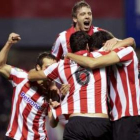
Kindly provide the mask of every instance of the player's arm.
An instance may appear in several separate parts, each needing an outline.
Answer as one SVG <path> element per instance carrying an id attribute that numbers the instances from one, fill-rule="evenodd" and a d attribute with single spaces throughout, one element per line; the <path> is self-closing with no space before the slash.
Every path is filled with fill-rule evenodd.
<path id="1" fill-rule="evenodd" d="M 37 71 L 34 69 L 30 70 L 28 74 L 28 79 L 32 81 L 40 80 L 44 80 L 48 78 L 51 78 L 49 79 L 53 80 L 58 78 L 57 66 L 58 68 L 58 63 L 53 63 L 52 65 L 48 66 L 45 70 L 41 70 Z"/>
<path id="2" fill-rule="evenodd" d="M 120 60 L 116 53 L 113 51 L 112 52 L 108 54 L 97 58 L 93 58 L 84 56 L 77 55 L 70 53 L 67 54 L 67 58 L 68 56 L 69 58 L 77 63 L 82 66 L 93 69 L 94 68 L 98 68 L 108 66 L 119 62 Z"/>
<path id="3" fill-rule="evenodd" d="M 31 81 L 41 80 L 45 80 L 47 78 L 46 75 L 45 75 L 43 70 L 35 71 L 37 70 L 33 69 L 29 71 L 28 75 L 28 79 Z"/>
<path id="4" fill-rule="evenodd" d="M 19 35 L 15 33 L 11 33 L 9 36 L 9 37 L 6 43 L 0 52 L 0 73 L 7 78 L 9 77 L 11 69 L 11 66 L 6 64 L 9 51 L 12 45 L 15 44 L 21 39 Z"/>
<path id="5" fill-rule="evenodd" d="M 81 56 L 70 53 L 67 54 L 67 57 L 71 59 L 72 60 L 73 60 L 82 66 L 90 68 L 98 68 L 107 66 L 118 63 L 119 61 L 120 63 L 120 60 L 117 54 L 113 51 L 108 54 L 103 56 L 102 56 L 98 58 L 93 58 Z M 135 42 L 134 41 L 132 38 L 129 38 L 125 39 L 121 41 L 120 41 L 114 46 L 117 46 L 113 48 L 116 48 L 122 47 L 126 46 L 131 45 Z"/>
<path id="6" fill-rule="evenodd" d="M 116 38 L 114 38 L 110 40 L 106 41 L 106 42 L 103 47 L 104 50 L 106 51 L 110 50 L 109 51 L 120 47 L 124 47 L 131 46 L 135 49 L 136 49 L 136 44 L 134 38 L 130 37 L 128 38 L 127 38 L 123 40 L 119 40 Z"/>
<path id="7" fill-rule="evenodd" d="M 49 119 L 50 125 L 52 128 L 56 127 L 59 121 L 58 120 L 54 118 L 52 111 L 51 109 L 48 113 L 48 117 Z"/>
<path id="8" fill-rule="evenodd" d="M 127 38 L 121 41 L 119 41 L 114 45 L 112 49 L 115 49 L 120 47 L 124 47 L 131 46 L 135 49 L 136 48 L 136 44 L 134 38 L 130 37 L 128 38 Z"/>

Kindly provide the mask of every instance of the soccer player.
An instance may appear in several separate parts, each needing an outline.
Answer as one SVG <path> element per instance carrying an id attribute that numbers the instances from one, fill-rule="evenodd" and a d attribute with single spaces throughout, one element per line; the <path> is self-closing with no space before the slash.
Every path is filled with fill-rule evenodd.
<path id="1" fill-rule="evenodd" d="M 66 140 L 73 140 L 71 139 L 80 140 L 87 140 L 91 139 L 102 140 L 111 140 L 111 126 L 108 115 L 107 101 L 106 96 L 107 98 L 107 85 L 106 72 L 105 68 L 99 69 L 93 71 L 89 69 L 86 69 L 80 66 L 75 62 L 68 59 L 64 59 L 66 60 L 61 60 L 57 63 L 53 64 L 43 71 L 33 71 L 29 72 L 29 79 L 32 80 L 46 79 L 48 77 L 51 79 L 55 79 L 59 77 L 62 83 L 70 84 L 70 90 L 61 103 L 54 111 L 53 109 L 53 115 L 56 117 L 62 114 L 69 114 L 70 116 L 69 120 L 65 127 L 63 139 Z M 71 35 L 70 40 L 70 45 L 73 53 L 81 55 L 88 55 L 92 57 L 97 57 L 103 54 L 99 53 L 101 52 L 93 53 L 89 54 L 87 45 L 90 37 L 86 32 L 81 31 L 77 31 Z"/>
<path id="2" fill-rule="evenodd" d="M 72 34 L 77 31 L 84 31 L 91 35 L 95 32 L 99 31 L 100 30 L 104 30 L 97 27 L 92 26 L 92 13 L 90 5 L 85 1 L 81 0 L 76 3 L 72 9 L 72 14 L 73 26 L 65 31 L 61 32 L 58 36 L 55 42 L 53 47 L 52 48 L 52 54 L 59 60 L 67 54 L 67 52 L 71 52 L 71 48 L 69 44 L 70 43 L 70 39 L 69 41 L 71 34 Z M 116 44 L 116 39 L 114 41 Z"/>
<path id="3" fill-rule="evenodd" d="M 12 107 L 10 120 L 6 135 L 12 139 L 21 140 L 19 139 L 26 140 L 46 140 L 48 139 L 47 135 L 46 126 L 46 116 L 48 113 L 48 109 L 49 105 L 44 98 L 48 99 L 49 101 L 48 97 L 50 93 L 50 89 L 52 89 L 56 88 L 54 84 L 48 80 L 44 81 L 30 82 L 28 79 L 28 73 L 25 71 L 21 69 L 14 67 L 10 65 L 6 64 L 8 54 L 10 49 L 12 45 L 16 43 L 21 39 L 19 35 L 15 33 L 11 33 L 9 36 L 8 40 L 5 45 L 2 49 L 0 53 L 0 73 L 10 81 L 11 81 L 13 88 Z M 53 55 L 46 53 L 41 53 L 37 59 L 36 66 L 35 65 L 36 70 L 44 69 L 49 65 L 55 62 L 55 58 Z M 57 125 L 57 122 L 50 118 L 50 123 L 53 128 Z M 56 98 L 53 100 L 59 100 L 59 96 L 54 94 Z"/>
<path id="4" fill-rule="evenodd" d="M 113 140 L 138 140 L 140 137 L 140 116 L 139 118 L 140 112 L 140 89 L 138 75 L 138 59 L 134 50 L 131 46 L 136 43 L 134 43 L 134 38 L 129 38 L 127 39 L 119 42 L 113 47 L 117 47 L 120 46 L 121 48 L 114 49 L 113 51 L 108 54 L 95 59 L 93 58 L 80 56 L 70 53 L 66 56 L 68 57 L 72 60 L 85 67 L 95 69 L 107 66 L 112 65 L 109 70 L 110 94 L 110 114 L 112 122 L 113 130 Z M 94 46 L 96 48 L 103 46 L 104 43 L 108 40 L 105 36 L 110 36 L 111 39 L 112 37 L 106 32 L 101 31 L 92 35 L 92 46 L 91 44 L 92 50 Z M 125 46 L 130 40 L 130 46 L 126 47 Z"/>

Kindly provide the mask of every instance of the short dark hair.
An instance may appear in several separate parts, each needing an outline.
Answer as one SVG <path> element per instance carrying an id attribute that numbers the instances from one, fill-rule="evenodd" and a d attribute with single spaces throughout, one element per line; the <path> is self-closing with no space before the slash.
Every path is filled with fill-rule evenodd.
<path id="1" fill-rule="evenodd" d="M 78 31 L 74 33 L 73 33 L 70 38 L 70 46 L 73 53 L 81 50 L 85 50 L 90 38 L 90 37 L 86 32 L 82 31 Z"/>
<path id="2" fill-rule="evenodd" d="M 114 38 L 113 34 L 107 31 L 99 31 L 97 32 L 96 32 L 92 34 L 90 39 L 89 42 L 89 47 L 90 51 L 94 51 L 94 49 L 99 49 L 103 46 L 103 42 L 104 43 L 108 40 Z"/>
<path id="3" fill-rule="evenodd" d="M 39 54 L 36 60 L 36 62 L 35 69 L 37 66 L 38 65 L 42 68 L 43 63 L 43 59 L 46 58 L 54 60 L 56 60 L 56 57 L 49 52 L 43 52 Z M 38 69 L 36 69 L 36 70 L 37 70 Z"/>
<path id="4" fill-rule="evenodd" d="M 77 16 L 77 12 L 80 8 L 85 7 L 87 7 L 91 9 L 90 5 L 85 1 L 84 0 L 80 0 L 82 1 L 78 1 L 77 4 L 76 2 L 72 9 L 72 18 L 76 18 Z M 75 27 L 75 23 L 73 22 L 74 27 Z"/>

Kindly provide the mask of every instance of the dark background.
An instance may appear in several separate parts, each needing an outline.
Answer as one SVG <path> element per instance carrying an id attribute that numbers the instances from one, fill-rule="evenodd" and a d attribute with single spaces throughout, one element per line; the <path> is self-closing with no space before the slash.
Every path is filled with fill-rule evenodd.
<path id="1" fill-rule="evenodd" d="M 31 0 L 2 0 L 0 6 L 0 48 L 2 48 L 6 41 L 10 33 L 13 32 L 20 34 L 22 39 L 19 43 L 11 48 L 8 58 L 8 64 L 21 68 L 28 70 L 34 67 L 36 58 L 40 52 L 45 51 L 50 51 L 51 48 L 59 32 L 67 29 L 71 26 L 72 22 L 71 15 L 71 9 L 76 1 L 78 0 Z M 113 33 L 117 38 L 122 39 L 130 36 L 136 39 L 137 46 L 136 51 L 139 58 L 140 54 L 140 4 L 139 0 L 92 0 L 86 0 L 91 5 L 93 13 L 93 25 L 107 30 Z M 5 134 L 7 127 L 11 108 L 12 90 L 11 84 L 4 78 L 0 75 L 0 140 L 4 140 Z M 62 140 L 63 125 L 59 123 L 59 126 L 55 129 L 51 129 L 48 125 L 47 127 L 50 139 L 51 140 Z"/>

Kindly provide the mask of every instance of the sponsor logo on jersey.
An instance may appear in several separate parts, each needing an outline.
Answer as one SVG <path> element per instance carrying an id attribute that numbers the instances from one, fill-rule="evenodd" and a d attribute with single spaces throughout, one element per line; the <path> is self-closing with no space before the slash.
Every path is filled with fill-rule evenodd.
<path id="1" fill-rule="evenodd" d="M 41 110 L 42 109 L 41 106 L 40 106 L 34 101 L 30 98 L 23 92 L 20 94 L 24 101 L 25 101 L 38 110 Z"/>

